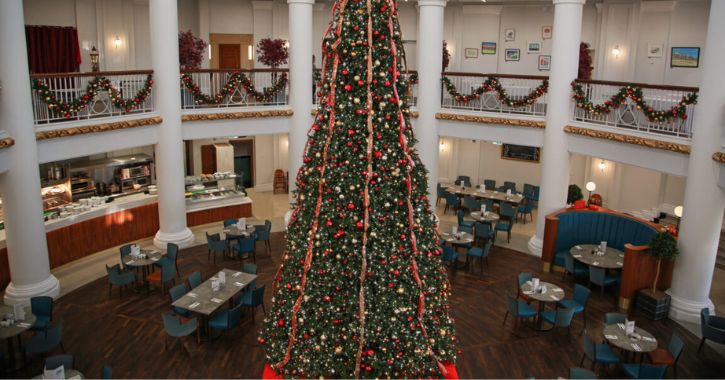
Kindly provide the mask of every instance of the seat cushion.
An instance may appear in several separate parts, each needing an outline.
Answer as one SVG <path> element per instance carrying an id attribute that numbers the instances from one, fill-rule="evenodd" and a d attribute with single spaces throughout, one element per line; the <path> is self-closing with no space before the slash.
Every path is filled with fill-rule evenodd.
<path id="1" fill-rule="evenodd" d="M 522 301 L 518 301 L 518 308 L 519 316 L 522 317 L 533 317 L 537 315 L 537 311 L 535 310 L 530 306 L 524 302 Z"/>
<path id="2" fill-rule="evenodd" d="M 619 362 L 619 358 L 612 350 L 608 344 L 605 343 L 601 344 L 596 344 L 596 358 L 597 362 L 607 364 L 614 364 Z"/>
<path id="3" fill-rule="evenodd" d="M 556 321 L 556 311 L 552 310 L 548 310 L 550 311 L 545 311 L 541 313 L 540 312 L 540 317 L 545 321 L 550 324 L 554 325 Z"/>
<path id="4" fill-rule="evenodd" d="M 160 282 L 161 280 L 161 271 L 155 271 L 147 276 L 147 281 L 152 282 Z"/>
<path id="5" fill-rule="evenodd" d="M 483 253 L 483 252 L 480 248 L 474 247 L 475 248 L 471 248 L 467 253 L 467 256 L 470 257 L 474 257 L 478 258 L 482 257 Z"/>
<path id="6" fill-rule="evenodd" d="M 631 379 L 635 379 L 639 377 L 639 372 L 640 364 L 632 363 L 626 363 L 622 365 L 622 367 L 627 377 Z"/>
<path id="7" fill-rule="evenodd" d="M 575 314 L 581 313 L 584 309 L 584 307 L 573 299 L 566 299 L 558 302 L 558 305 L 564 308 L 573 308 Z"/>
<path id="8" fill-rule="evenodd" d="M 563 267 L 565 267 L 565 255 L 569 254 L 569 250 L 568 249 L 556 252 L 554 256 L 553 265 Z"/>
<path id="9" fill-rule="evenodd" d="M 675 359 L 672 355 L 667 349 L 663 348 L 658 348 L 653 351 L 648 353 L 649 358 L 652 364 L 659 365 L 670 365 L 668 366 L 674 365 Z"/>

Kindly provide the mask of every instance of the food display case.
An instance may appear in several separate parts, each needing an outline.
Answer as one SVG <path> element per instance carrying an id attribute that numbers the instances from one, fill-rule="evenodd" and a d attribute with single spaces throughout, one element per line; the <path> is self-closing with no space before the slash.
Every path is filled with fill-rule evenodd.
<path id="1" fill-rule="evenodd" d="M 195 203 L 215 201 L 232 198 L 239 197 L 245 197 L 246 195 L 243 191 L 239 191 L 231 189 L 217 188 L 208 188 L 200 190 L 194 190 L 186 192 L 186 203 Z"/>

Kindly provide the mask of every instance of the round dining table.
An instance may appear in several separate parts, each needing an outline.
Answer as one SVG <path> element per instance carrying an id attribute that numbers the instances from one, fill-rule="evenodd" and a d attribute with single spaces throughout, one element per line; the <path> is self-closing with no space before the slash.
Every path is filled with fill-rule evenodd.
<path id="1" fill-rule="evenodd" d="M 64 369 L 64 378 L 68 380 L 83 379 L 85 378 L 83 374 L 79 371 L 74 369 Z M 44 379 L 44 373 L 43 375 L 42 373 L 32 378 L 35 379 Z"/>
<path id="2" fill-rule="evenodd" d="M 441 238 L 447 243 L 451 244 L 455 250 L 459 246 L 472 244 L 471 243 L 475 240 L 472 234 L 462 231 L 458 231 L 458 233 L 454 235 L 454 234 L 445 232 L 440 234 Z M 468 264 L 468 257 L 465 262 L 458 260 L 454 263 L 456 269 L 460 269 L 465 268 Z"/>
<path id="3" fill-rule="evenodd" d="M 621 250 L 614 248 L 608 246 L 603 254 L 597 254 L 598 245 L 584 244 L 573 246 L 570 250 L 570 253 L 574 259 L 579 261 L 587 265 L 609 269 L 621 269 L 623 266 L 624 254 Z"/>
<path id="4" fill-rule="evenodd" d="M 122 259 L 126 267 L 137 268 L 141 268 L 141 277 L 143 284 L 147 283 L 146 277 L 151 273 L 150 267 L 161 259 L 166 253 L 163 251 L 156 249 L 148 249 L 142 248 L 140 251 L 141 256 L 126 255 Z"/>
<path id="5" fill-rule="evenodd" d="M 8 369 L 16 369 L 18 364 L 15 359 L 16 346 L 14 343 L 13 338 L 17 337 L 17 344 L 18 348 L 22 349 L 21 344 L 21 334 L 31 328 L 35 324 L 37 317 L 32 313 L 30 305 L 24 308 L 25 312 L 25 316 L 24 320 L 16 320 L 8 326 L 0 326 L 0 339 L 6 339 L 8 350 L 8 365 L 4 366 Z M 10 305 L 0 304 L 0 319 L 14 314 L 14 307 Z"/>
<path id="6" fill-rule="evenodd" d="M 651 333 L 635 325 L 633 333 L 628 336 L 625 331 L 625 323 L 617 323 L 615 324 L 605 325 L 603 332 L 604 338 L 612 345 L 623 350 L 636 354 L 641 354 L 651 352 L 657 349 L 658 345 L 657 340 Z"/>
<path id="7" fill-rule="evenodd" d="M 470 214 L 473 219 L 479 222 L 493 223 L 499 220 L 500 216 L 496 213 L 490 211 L 486 211 L 483 215 L 480 211 L 475 211 Z"/>
<path id="8" fill-rule="evenodd" d="M 545 305 L 552 302 L 555 303 L 563 299 L 565 295 L 565 291 L 559 286 L 555 284 L 543 281 L 539 281 L 539 289 L 534 291 L 532 281 L 528 281 L 521 285 L 520 291 L 523 295 L 531 299 L 538 301 L 539 308 L 539 312 L 536 317 L 536 321 L 535 328 L 538 330 L 542 330 L 542 321 L 540 314 L 544 309 Z"/>

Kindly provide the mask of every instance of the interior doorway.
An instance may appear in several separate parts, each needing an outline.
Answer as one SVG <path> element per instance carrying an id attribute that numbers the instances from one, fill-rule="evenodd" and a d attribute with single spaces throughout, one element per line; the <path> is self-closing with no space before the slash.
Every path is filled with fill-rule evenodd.
<path id="1" fill-rule="evenodd" d="M 252 69 L 254 65 L 253 60 L 254 54 L 253 35 L 249 34 L 229 34 L 211 33 L 209 38 L 212 52 L 212 56 L 210 62 L 211 69 L 226 69 L 230 70 L 245 69 Z"/>
<path id="2" fill-rule="evenodd" d="M 254 140 L 250 139 L 233 139 L 228 142 L 234 147 L 234 172 L 238 175 L 242 175 L 242 183 L 245 188 L 250 188 L 254 186 Z"/>

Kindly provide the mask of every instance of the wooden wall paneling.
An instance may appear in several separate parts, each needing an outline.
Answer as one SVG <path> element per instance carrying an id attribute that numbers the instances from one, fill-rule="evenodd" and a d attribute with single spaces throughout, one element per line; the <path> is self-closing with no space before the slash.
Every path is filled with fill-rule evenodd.
<path id="1" fill-rule="evenodd" d="M 2 248 L 0 251 L 0 288 L 4 289 L 8 285 L 10 281 L 10 274 L 8 257 L 7 248 Z"/>
<path id="2" fill-rule="evenodd" d="M 559 218 L 550 215 L 545 218 L 545 228 L 542 249 L 542 253 L 543 269 L 545 272 L 549 272 L 555 255 L 554 249 L 555 250 L 558 231 Z"/>
<path id="3" fill-rule="evenodd" d="M 248 204 L 235 205 L 224 207 L 187 213 L 187 223 L 188 227 L 221 221 L 228 219 L 237 219 L 241 217 L 252 217 L 252 203 L 246 203 Z"/>
<path id="4" fill-rule="evenodd" d="M 628 309 L 638 290 L 648 288 L 652 286 L 656 272 L 657 261 L 650 255 L 648 246 L 636 246 L 629 244 L 625 244 L 625 254 L 621 276 L 619 306 L 623 309 Z M 662 261 L 660 277 L 657 285 L 658 290 L 665 290 L 669 288 L 671 284 L 674 262 L 666 261 Z"/>

